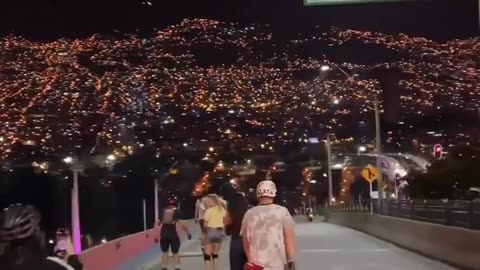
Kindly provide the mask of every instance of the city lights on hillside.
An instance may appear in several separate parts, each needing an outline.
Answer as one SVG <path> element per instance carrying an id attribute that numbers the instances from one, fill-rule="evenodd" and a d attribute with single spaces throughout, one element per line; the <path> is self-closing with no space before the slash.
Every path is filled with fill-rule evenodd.
<path id="1" fill-rule="evenodd" d="M 0 67 L 15 69 L 15 76 L 7 76 L 0 81 L 0 101 L 9 106 L 0 107 L 0 157 L 5 159 L 15 154 L 12 150 L 17 143 L 31 144 L 47 155 L 76 152 L 92 143 L 84 138 L 96 137 L 99 147 L 124 150 L 116 156 L 131 154 L 135 150 L 169 140 L 144 129 L 157 123 L 172 130 L 192 131 L 192 137 L 206 133 L 210 127 L 221 132 L 209 133 L 205 143 L 218 143 L 223 139 L 247 144 L 246 151 L 255 152 L 257 145 L 249 145 L 252 137 L 246 130 L 253 128 L 262 132 L 269 127 L 279 127 L 268 136 L 282 143 L 288 142 L 294 130 L 303 128 L 305 113 L 313 116 L 313 122 L 334 132 L 355 115 L 364 118 L 374 109 L 372 95 L 382 87 L 376 79 L 360 76 L 353 81 L 347 79 L 337 70 L 340 66 L 350 70 L 368 70 L 373 67 L 352 62 L 335 63 L 327 53 L 323 59 L 304 58 L 292 53 L 320 42 L 330 46 L 347 46 L 353 42 L 360 48 L 375 45 L 392 53 L 407 56 L 395 61 L 378 61 L 378 67 L 399 70 L 409 77 L 401 79 L 398 86 L 406 91 L 401 97 L 402 123 L 432 112 L 440 113 L 452 107 L 473 111 L 480 110 L 479 69 L 469 63 L 478 56 L 478 38 L 458 39 L 442 42 L 399 34 L 385 34 L 377 32 L 333 28 L 324 32 L 319 31 L 290 40 L 284 48 L 285 54 L 275 54 L 259 59 L 251 49 L 266 43 L 281 47 L 267 28 L 254 25 L 250 27 L 208 19 L 185 19 L 177 24 L 166 27 L 149 37 L 140 37 L 129 33 L 109 38 L 103 34 L 72 40 L 60 40 L 38 43 L 13 35 L 5 36 L 0 43 L 0 53 L 5 55 L 0 61 Z M 213 44 L 221 50 L 226 46 L 233 46 L 246 53 L 229 65 L 216 65 L 206 68 L 198 66 L 194 55 L 190 52 L 197 46 L 209 46 Z M 88 54 L 92 66 L 110 66 L 112 70 L 102 77 L 93 77 L 89 68 L 78 62 L 78 56 Z M 131 65 L 125 57 L 125 51 L 136 51 L 139 64 Z M 316 69 L 317 74 L 307 81 L 292 75 Z M 452 134 L 435 130 L 434 136 L 467 139 L 468 135 Z M 173 44 L 186 48 L 185 52 L 175 52 Z M 187 124 L 179 121 L 188 115 L 194 120 Z M 174 72 L 163 63 L 176 62 Z M 277 145 L 265 145 L 263 149 L 274 151 Z M 285 108 L 281 118 L 277 112 L 279 106 Z M 52 66 L 66 67 L 49 71 Z M 14 52 L 23 52 L 19 59 Z M 217 149 L 207 148 L 210 153 Z M 245 120 L 240 123 L 237 116 Z"/>

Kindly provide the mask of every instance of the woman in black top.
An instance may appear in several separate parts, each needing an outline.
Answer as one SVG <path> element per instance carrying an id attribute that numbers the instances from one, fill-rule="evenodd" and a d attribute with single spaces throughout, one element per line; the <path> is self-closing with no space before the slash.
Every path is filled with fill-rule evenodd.
<path id="1" fill-rule="evenodd" d="M 240 234 L 242 221 L 244 215 L 248 208 L 248 204 L 243 194 L 239 193 L 235 193 L 234 195 L 228 203 L 227 214 L 225 218 L 224 223 L 226 227 L 226 233 L 231 236 L 230 249 L 229 255 L 230 259 L 230 270 L 243 270 L 244 265 L 247 261 L 245 253 L 243 247 L 242 238 Z"/>

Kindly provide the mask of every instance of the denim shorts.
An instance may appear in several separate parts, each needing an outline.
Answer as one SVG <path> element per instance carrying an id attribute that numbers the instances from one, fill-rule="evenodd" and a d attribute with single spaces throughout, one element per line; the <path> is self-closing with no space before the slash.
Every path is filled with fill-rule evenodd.
<path id="1" fill-rule="evenodd" d="M 223 229 L 221 228 L 207 228 L 206 232 L 205 239 L 206 244 L 210 244 L 221 243 L 223 239 L 224 233 Z"/>

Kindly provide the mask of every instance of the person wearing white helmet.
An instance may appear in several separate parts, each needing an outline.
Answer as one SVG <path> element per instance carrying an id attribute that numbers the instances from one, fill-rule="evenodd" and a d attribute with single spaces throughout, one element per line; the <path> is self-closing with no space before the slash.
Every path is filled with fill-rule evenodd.
<path id="1" fill-rule="evenodd" d="M 258 200 L 258 205 L 248 210 L 245 214 L 242 223 L 241 233 L 247 261 L 246 269 L 254 269 L 275 270 L 294 269 L 295 265 L 296 249 L 296 243 L 293 219 L 286 207 L 275 204 L 274 201 L 277 191 L 275 183 L 269 180 L 265 180 L 260 182 L 257 186 L 256 193 Z"/>

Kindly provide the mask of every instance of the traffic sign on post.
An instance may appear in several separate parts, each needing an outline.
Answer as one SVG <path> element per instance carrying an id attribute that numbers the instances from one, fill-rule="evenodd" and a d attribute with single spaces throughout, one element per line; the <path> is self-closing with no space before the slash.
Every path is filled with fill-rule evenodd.
<path id="1" fill-rule="evenodd" d="M 368 165 L 363 169 L 361 173 L 362 177 L 368 181 L 369 183 L 373 183 L 378 177 L 380 173 L 378 169 L 377 168 L 370 165 Z"/>
<path id="2" fill-rule="evenodd" d="M 369 164 L 363 169 L 361 173 L 362 177 L 368 181 L 369 182 L 370 194 L 370 208 L 372 214 L 373 212 L 373 206 L 372 199 L 374 199 L 373 185 L 372 184 L 379 176 L 381 172 L 375 167 L 374 167 Z M 377 197 L 378 199 L 378 194 Z"/>

